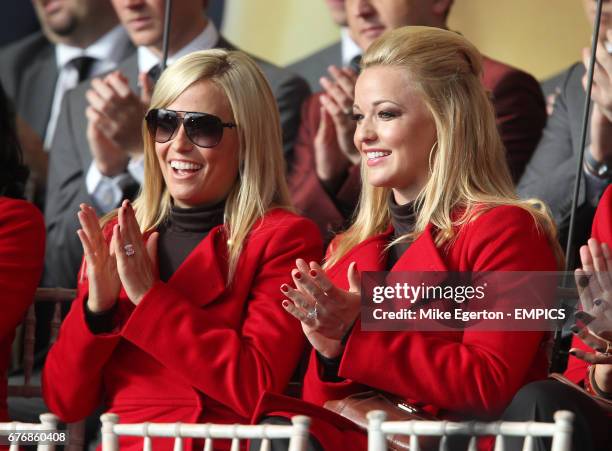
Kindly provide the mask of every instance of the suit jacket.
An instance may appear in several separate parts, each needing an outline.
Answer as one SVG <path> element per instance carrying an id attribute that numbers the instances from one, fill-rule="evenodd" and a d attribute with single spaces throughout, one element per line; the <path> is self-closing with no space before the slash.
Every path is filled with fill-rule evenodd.
<path id="1" fill-rule="evenodd" d="M 81 203 L 93 204 L 93 200 L 87 191 L 85 180 L 92 158 L 86 134 L 87 120 L 84 112 L 88 105 L 85 95 L 91 84 L 87 82 L 81 84 L 65 95 L 58 122 L 57 133 L 53 143 L 50 157 L 45 218 L 47 223 L 48 241 L 44 283 L 49 286 L 76 287 L 76 275 L 82 256 L 82 247 L 75 232 L 80 227 L 76 215 Z M 300 105 L 310 92 L 304 80 L 268 62 L 254 58 L 270 83 L 278 105 L 281 115 L 285 156 L 290 161 L 294 142 L 300 120 Z M 137 92 L 138 64 L 137 53 L 133 53 L 118 68 L 129 80 L 131 88 Z M 134 197 L 139 188 L 137 181 L 133 180 L 123 192 L 127 198 Z M 221 37 L 217 47 L 232 49 L 236 48 Z"/>
<path id="2" fill-rule="evenodd" d="M 518 179 L 537 144 L 546 121 L 546 114 L 544 100 L 537 81 L 526 73 L 484 56 L 483 61 L 483 84 L 491 93 L 499 131 L 507 152 L 508 162 L 515 181 Z M 345 180 L 336 193 L 328 193 L 323 187 L 316 175 L 313 144 L 320 120 L 319 94 L 315 94 L 304 103 L 302 113 L 303 118 L 295 148 L 295 159 L 288 181 L 294 204 L 302 214 L 314 220 L 319 226 L 322 233 L 329 239 L 331 232 L 341 229 L 351 214 L 356 204 L 360 190 L 360 180 L 359 167 L 351 167 Z"/>
<path id="3" fill-rule="evenodd" d="M 55 47 L 41 32 L 37 32 L 14 43 L 0 49 L 0 80 L 8 96 L 13 102 L 16 112 L 44 139 L 52 105 L 58 73 L 55 57 Z"/>
<path id="4" fill-rule="evenodd" d="M 584 65 L 576 63 L 567 70 L 560 88 L 560 93 L 556 98 L 553 111 L 549 118 L 541 139 L 518 185 L 518 194 L 524 198 L 538 198 L 548 206 L 560 230 L 562 241 L 565 241 L 571 212 L 571 206 L 578 158 L 583 150 L 580 146 L 581 133 L 585 94 L 581 80 L 585 73 Z M 588 237 L 594 210 L 586 200 L 585 178 L 583 175 L 580 185 L 578 201 L 579 218 L 575 242 L 579 245 L 584 243 Z M 587 129 L 586 146 L 590 145 L 590 130 Z"/>
<path id="5" fill-rule="evenodd" d="M 299 413 L 308 412 L 316 418 L 310 430 L 326 449 L 365 450 L 365 433 L 348 424 L 346 420 L 323 409 L 316 410 L 328 400 L 340 399 L 370 387 L 394 394 L 442 418 L 455 419 L 492 418 L 501 413 L 519 388 L 531 381 L 546 377 L 548 361 L 545 348 L 546 334 L 542 332 L 483 332 L 467 330 L 452 332 L 428 332 L 408 331 L 364 332 L 358 319 L 352 330 L 342 355 L 338 374 L 343 380 L 334 382 L 323 380 L 319 361 L 313 351 L 304 382 L 303 398 L 311 404 L 304 406 L 296 402 L 285 403 L 278 396 L 264 397 L 257 413 L 274 415 L 284 412 Z M 452 244 L 439 248 L 434 243 L 435 230 L 431 225 L 415 240 L 390 270 L 399 271 L 555 271 L 557 266 L 549 241 L 539 230 L 528 212 L 517 207 L 505 206 L 492 208 L 461 228 Z M 326 272 L 331 280 L 342 289 L 348 289 L 347 271 L 351 262 L 356 262 L 359 271 L 383 271 L 387 267 L 385 248 L 392 234 L 390 229 L 385 233 L 369 238 L 352 249 Z M 514 291 L 507 286 L 496 293 L 499 298 L 513 302 Z"/>
<path id="6" fill-rule="evenodd" d="M 612 246 L 612 188 L 610 185 L 604 193 L 597 208 L 593 222 L 592 231 L 591 236 L 601 243 L 605 243 L 609 246 Z M 583 385 L 587 375 L 588 363 L 571 355 L 570 354 L 567 368 L 564 374 L 571 380 L 578 384 Z M 574 336 L 572 342 L 572 347 L 580 348 L 588 352 L 594 351 L 576 336 Z"/>
<path id="7" fill-rule="evenodd" d="M 327 75 L 327 68 L 331 65 L 342 65 L 342 48 L 341 41 L 338 41 L 286 67 L 294 73 L 304 77 L 308 83 L 312 92 L 318 92 L 322 90 L 319 81 L 320 77 Z"/>
<path id="8" fill-rule="evenodd" d="M 283 310 L 279 285 L 290 282 L 290 273 L 296 258 L 320 260 L 322 245 L 316 226 L 309 221 L 283 210 L 275 209 L 254 225 L 241 254 L 234 281 L 227 286 L 226 235 L 222 225 L 212 229 L 166 283 L 158 281 L 135 308 L 122 289 L 119 295 L 115 330 L 107 334 L 93 335 L 85 321 L 84 308 L 88 292 L 87 279 L 78 285 L 78 295 L 61 327 L 58 339 L 47 357 L 42 379 L 45 404 L 66 422 L 85 418 L 104 400 L 109 411 L 119 414 L 123 423 L 148 421 L 238 423 L 248 421 L 263 390 L 283 392 L 301 356 L 304 340 L 300 324 Z M 121 438 L 121 448 L 142 449 L 142 441 Z M 158 449 L 172 449 L 172 442 L 161 440 L 163 447 Z M 110 236 L 110 225 L 105 229 Z"/>
<path id="9" fill-rule="evenodd" d="M 8 415 L 6 403 L 7 385 L 7 371 L 15 329 L 22 320 L 26 311 L 31 303 L 42 272 L 45 236 L 43 217 L 37 208 L 27 202 L 6 197 L 0 197 L 0 308 L 1 312 L 0 317 L 0 421 L 8 421 Z"/>
<path id="10" fill-rule="evenodd" d="M 562 72 L 554 74 L 554 75 L 542 81 L 541 81 L 540 85 L 544 96 L 546 97 L 552 94 L 556 94 L 557 89 L 560 89 L 566 77 L 566 71 L 562 71 Z"/>

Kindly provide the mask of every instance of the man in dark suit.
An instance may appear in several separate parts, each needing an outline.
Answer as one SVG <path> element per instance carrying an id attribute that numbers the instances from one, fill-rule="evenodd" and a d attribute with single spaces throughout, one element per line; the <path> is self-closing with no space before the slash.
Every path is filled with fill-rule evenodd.
<path id="1" fill-rule="evenodd" d="M 541 140 L 518 185 L 520 197 L 541 199 L 550 209 L 559 228 L 561 242 L 565 243 L 567 239 L 577 163 L 580 154 L 584 152 L 584 164 L 579 193 L 575 241 L 576 249 L 588 239 L 595 209 L 603 192 L 612 179 L 612 57 L 606 50 L 604 41 L 612 41 L 612 3 L 603 1 L 602 18 L 592 92 L 590 126 L 585 149 L 580 148 L 586 82 L 585 77 L 591 50 L 584 49 L 582 63 L 576 63 L 565 71 L 553 108 Z M 593 24 L 596 2 L 592 0 L 582 0 L 589 19 Z"/>
<path id="2" fill-rule="evenodd" d="M 115 208 L 123 198 L 134 196 L 144 177 L 141 128 L 144 115 L 148 107 L 148 99 L 161 57 L 165 0 L 112 0 L 113 4 L 133 43 L 138 48 L 136 54 L 124 61 L 117 71 L 89 83 L 80 85 L 66 96 L 58 126 L 69 132 L 59 135 L 53 144 L 49 173 L 48 194 L 49 200 L 45 213 L 47 224 L 47 257 L 44 282 L 48 285 L 74 287 L 82 253 L 81 245 L 75 232 L 79 227 L 77 215 L 80 203 L 92 204 L 101 215 Z M 221 36 L 214 25 L 202 11 L 202 0 L 183 0 L 173 3 L 168 64 L 190 52 L 216 47 L 235 48 Z M 300 105 L 310 92 L 304 80 L 263 60 L 256 59 L 271 85 L 279 107 L 283 131 L 284 148 L 287 159 L 290 160 L 299 123 Z"/>
<path id="3" fill-rule="evenodd" d="M 37 32 L 3 48 L 0 52 L 0 79 L 19 117 L 18 125 L 26 162 L 39 180 L 45 182 L 47 154 L 43 151 L 43 142 L 46 151 L 50 147 L 62 98 L 65 92 L 83 79 L 112 69 L 133 50 L 126 33 L 118 24 L 118 18 L 107 0 L 68 0 L 60 2 L 50 2 L 43 0 L 34 0 L 33 3 L 43 31 Z"/>
<path id="4" fill-rule="evenodd" d="M 317 92 L 323 89 L 322 88 L 319 81 L 321 77 L 326 75 L 329 66 L 349 66 L 354 57 L 361 54 L 361 50 L 349 35 L 345 5 L 345 0 L 325 0 L 334 23 L 340 27 L 341 38 L 336 42 L 288 66 L 289 70 L 305 78 L 309 84 L 312 91 Z"/>
<path id="5" fill-rule="evenodd" d="M 301 127 L 295 150 L 295 163 L 290 172 L 289 185 L 294 203 L 300 212 L 317 222 L 322 232 L 330 238 L 330 232 L 337 231 L 351 215 L 357 200 L 361 182 L 359 173 L 361 157 L 353 145 L 354 123 L 351 117 L 356 74 L 346 68 L 330 70 L 332 77 L 321 80 L 324 91 L 309 98 L 303 106 Z M 537 144 L 546 120 L 545 104 L 538 82 L 526 73 L 484 56 L 483 67 L 483 84 L 491 93 L 499 130 L 507 150 L 508 162 L 513 178 L 517 181 Z M 421 25 L 445 28 L 452 0 L 421 1 L 397 0 L 393 1 L 347 0 L 346 5 L 349 29 L 354 40 L 365 51 L 374 40 L 388 30 L 407 25 Z"/>

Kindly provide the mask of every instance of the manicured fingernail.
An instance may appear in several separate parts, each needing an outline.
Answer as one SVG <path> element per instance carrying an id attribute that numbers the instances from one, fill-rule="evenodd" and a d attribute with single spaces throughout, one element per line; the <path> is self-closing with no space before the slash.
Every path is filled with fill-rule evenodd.
<path id="1" fill-rule="evenodd" d="M 594 303 L 595 306 L 599 306 L 604 302 L 603 300 L 598 298 L 599 299 L 595 299 L 593 303 Z"/>
<path id="2" fill-rule="evenodd" d="M 282 301 L 282 305 L 284 308 L 288 308 L 289 306 L 289 302 L 288 300 L 284 300 Z"/>
<path id="3" fill-rule="evenodd" d="M 281 284 L 281 288 L 280 286 L 282 292 L 287 293 L 288 293 L 289 289 L 289 286 L 287 284 L 283 284 L 282 286 Z"/>
<path id="4" fill-rule="evenodd" d="M 294 277 L 299 280 L 303 277 L 302 276 L 300 272 L 296 272 L 294 276 Z"/>
<path id="5" fill-rule="evenodd" d="M 593 348 L 598 352 L 601 353 L 605 353 L 606 350 L 604 348 L 598 347 Z"/>
<path id="6" fill-rule="evenodd" d="M 318 274 L 316 270 L 312 269 L 314 270 L 310 270 L 310 275 L 313 277 L 317 277 L 317 273 Z"/>
<path id="7" fill-rule="evenodd" d="M 569 353 L 571 355 L 576 356 L 576 351 L 572 350 L 570 350 Z"/>
<path id="8" fill-rule="evenodd" d="M 589 284 L 589 281 L 587 276 L 583 276 L 579 278 L 579 284 L 582 288 L 586 288 Z"/>

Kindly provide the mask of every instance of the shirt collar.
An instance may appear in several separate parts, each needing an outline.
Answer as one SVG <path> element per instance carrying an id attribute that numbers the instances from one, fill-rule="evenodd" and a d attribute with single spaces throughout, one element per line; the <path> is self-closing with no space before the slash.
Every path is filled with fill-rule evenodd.
<path id="1" fill-rule="evenodd" d="M 77 47 L 64 44 L 57 44 L 55 48 L 57 66 L 60 70 L 70 61 L 81 56 L 89 56 L 99 61 L 110 61 L 114 63 L 119 63 L 126 55 L 129 45 L 129 37 L 122 26 L 119 25 L 114 28 L 102 36 L 88 47 L 84 48 Z"/>
<path id="2" fill-rule="evenodd" d="M 209 19 L 206 26 L 201 33 L 194 38 L 191 42 L 172 55 L 168 55 L 167 64 L 170 65 L 183 56 L 194 51 L 203 50 L 214 48 L 217 44 L 219 39 L 219 34 L 217 29 L 213 22 Z M 138 48 L 138 64 L 140 72 L 148 72 L 154 66 L 160 63 L 159 57 L 146 47 L 142 46 Z"/>
<path id="3" fill-rule="evenodd" d="M 362 50 L 351 38 L 347 27 L 342 27 L 341 30 L 342 61 L 343 66 L 348 66 L 352 59 L 356 56 L 362 54 Z"/>

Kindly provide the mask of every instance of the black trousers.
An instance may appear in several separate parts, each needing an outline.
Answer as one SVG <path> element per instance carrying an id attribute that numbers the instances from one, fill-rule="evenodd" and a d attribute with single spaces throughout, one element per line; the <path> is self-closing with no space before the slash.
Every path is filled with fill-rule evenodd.
<path id="1" fill-rule="evenodd" d="M 612 421 L 604 410 L 590 397 L 556 380 L 549 379 L 531 383 L 523 387 L 516 395 L 502 416 L 503 421 L 531 421 L 554 422 L 553 415 L 556 410 L 567 410 L 574 413 L 572 451 L 612 451 Z M 522 450 L 523 438 L 505 438 L 506 451 Z M 537 451 L 550 450 L 551 439 L 534 439 Z"/>

